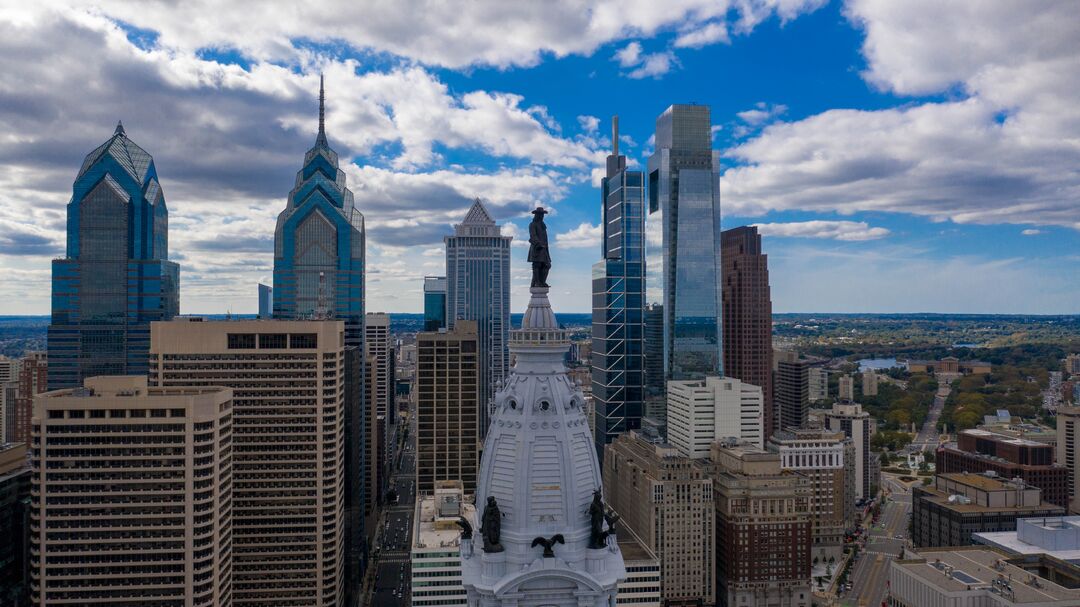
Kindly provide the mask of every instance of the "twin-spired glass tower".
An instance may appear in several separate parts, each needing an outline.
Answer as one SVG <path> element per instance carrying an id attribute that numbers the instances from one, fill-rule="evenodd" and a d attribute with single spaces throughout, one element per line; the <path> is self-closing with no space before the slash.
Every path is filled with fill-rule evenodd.
<path id="1" fill-rule="evenodd" d="M 662 275 L 664 346 L 664 375 L 666 380 L 698 379 L 710 375 L 722 375 L 721 313 L 722 309 L 721 226 L 719 187 L 719 152 L 712 150 L 710 112 L 709 106 L 689 105 L 672 105 L 656 120 L 655 151 L 648 161 L 649 222 L 659 221 L 662 244 L 660 255 L 650 255 L 650 263 L 662 263 Z"/>
<path id="2" fill-rule="evenodd" d="M 345 344 L 361 347 L 363 343 L 365 238 L 364 217 L 354 206 L 353 193 L 346 186 L 346 175 L 338 167 L 338 154 L 329 147 L 325 132 L 324 92 L 320 85 L 320 114 L 318 135 L 314 146 L 306 153 L 302 169 L 297 174 L 295 185 L 288 198 L 287 206 L 278 216 L 275 234 L 275 247 L 273 297 L 273 316 L 280 319 L 332 318 L 345 321 Z"/>
<path id="3" fill-rule="evenodd" d="M 68 206 L 66 258 L 52 261 L 52 314 L 48 334 L 48 386 L 50 390 L 82 386 L 84 378 L 105 375 L 146 375 L 148 364 L 149 322 L 172 319 L 179 311 L 179 267 L 168 259 L 168 212 L 152 156 L 129 139 L 120 123 L 111 138 L 87 155 L 73 184 L 73 194 Z"/>

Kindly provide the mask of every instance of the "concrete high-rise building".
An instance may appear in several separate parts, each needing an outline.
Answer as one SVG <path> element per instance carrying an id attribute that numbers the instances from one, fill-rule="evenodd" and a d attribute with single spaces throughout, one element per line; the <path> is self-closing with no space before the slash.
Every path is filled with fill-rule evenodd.
<path id="1" fill-rule="evenodd" d="M 52 314 L 48 332 L 49 389 L 81 386 L 84 378 L 103 375 L 145 374 L 147 367 L 147 351 L 149 344 L 149 322 L 170 319 L 179 312 L 179 266 L 168 260 L 168 212 L 152 156 L 129 139 L 120 123 L 111 138 L 86 156 L 73 185 L 73 195 L 67 207 L 67 235 L 66 256 L 52 261 Z"/>
<path id="2" fill-rule="evenodd" d="M 445 276 L 425 276 L 423 285 L 424 303 L 424 331 L 435 331 L 447 327 L 447 280 Z"/>
<path id="3" fill-rule="evenodd" d="M 811 404 L 823 401 L 828 398 L 828 379 L 829 373 L 827 369 L 823 367 L 817 366 L 815 367 L 810 367 L 808 371 L 808 399 Z"/>
<path id="4" fill-rule="evenodd" d="M 482 511 L 470 521 L 474 537 L 461 540 L 462 581 L 471 607 L 508 607 L 534 605 L 549 607 L 608 607 L 614 605 L 619 584 L 628 577 L 612 528 L 605 520 L 600 470 L 592 436 L 584 416 L 584 396 L 566 375 L 565 355 L 569 347 L 568 331 L 561 329 L 548 301 L 548 287 L 530 287 L 531 298 L 519 329 L 511 331 L 509 348 L 516 364 L 496 396 L 492 420 L 484 445 L 475 502 Z"/>
<path id="5" fill-rule="evenodd" d="M 269 319 L 273 317 L 273 287 L 260 283 L 258 285 L 258 317 L 261 319 Z"/>
<path id="6" fill-rule="evenodd" d="M 834 403 L 832 410 L 826 410 L 823 415 L 827 430 L 842 432 L 853 441 L 855 452 L 856 498 L 868 499 L 874 497 L 875 490 L 879 485 L 878 475 L 874 474 L 876 454 L 872 453 L 870 446 L 871 437 L 876 431 L 876 422 L 858 403 Z"/>
<path id="7" fill-rule="evenodd" d="M 708 377 L 702 380 L 668 381 L 667 439 L 683 456 L 698 459 L 709 457 L 712 442 L 727 438 L 736 438 L 763 448 L 765 439 L 763 392 L 761 388 L 730 377 Z"/>
<path id="8" fill-rule="evenodd" d="M 788 356 L 783 359 L 773 361 L 776 367 L 774 375 L 774 400 L 780 429 L 784 429 L 801 427 L 807 422 L 809 409 L 809 362 L 799 359 L 797 354 L 787 351 Z"/>
<path id="9" fill-rule="evenodd" d="M 384 454 L 386 443 L 382 438 L 385 431 L 385 416 L 380 416 L 372 405 L 364 408 L 366 418 L 363 446 L 366 456 L 361 465 L 364 488 L 363 518 L 364 522 L 364 535 L 369 546 L 373 545 L 376 533 L 384 489 L 384 483 L 388 484 L 388 472 L 385 468 L 385 460 Z M 373 357 L 367 357 L 364 369 L 367 374 L 364 386 L 367 391 L 366 402 L 371 403 L 375 402 L 374 387 L 376 383 L 374 376 L 374 370 L 377 366 Z"/>
<path id="10" fill-rule="evenodd" d="M 21 365 L 21 360 L 16 358 L 11 358 L 6 356 L 0 355 L 0 384 L 15 381 L 17 381 Z"/>
<path id="11" fill-rule="evenodd" d="M 1069 491 L 1069 505 L 1068 512 L 1072 514 L 1080 513 L 1080 452 L 1080 407 L 1058 407 L 1056 418 L 1057 441 L 1056 452 L 1056 463 L 1066 466 L 1071 476 Z"/>
<path id="12" fill-rule="evenodd" d="M 645 379 L 645 295 L 644 176 L 642 172 L 627 169 L 625 156 L 618 154 L 618 117 L 613 119 L 613 153 L 607 157 L 607 171 L 601 185 L 601 260 L 592 267 L 592 392 L 595 414 L 595 438 L 598 454 L 603 458 L 603 446 L 625 431 L 640 428 L 646 394 Z"/>
<path id="13" fill-rule="evenodd" d="M 795 472 L 809 479 L 811 490 L 810 506 L 812 545 L 812 557 L 824 561 L 832 559 L 838 563 L 842 558 L 844 532 L 855 525 L 855 481 L 854 466 L 855 454 L 853 442 L 842 433 L 814 428 L 784 430 L 776 433 L 770 440 L 768 447 L 779 454 L 781 469 Z"/>
<path id="14" fill-rule="evenodd" d="M 722 309 L 721 224 L 719 185 L 719 152 L 712 149 L 712 132 L 709 106 L 672 105 L 656 119 L 655 151 L 648 161 L 648 185 L 650 221 L 661 222 L 662 248 L 649 263 L 659 263 L 662 273 L 664 326 L 664 367 L 666 380 L 698 379 L 710 375 L 722 375 L 721 313 Z"/>
<path id="15" fill-rule="evenodd" d="M 253 606 L 271 603 L 304 606 L 341 605 L 344 599 L 345 451 L 345 323 L 341 321 L 205 321 L 183 319 L 152 324 L 150 381 L 153 386 L 226 386 L 234 389 L 233 494 L 233 603 L 238 606 Z"/>
<path id="16" fill-rule="evenodd" d="M 715 599 L 716 581 L 715 553 L 716 541 L 713 524 L 713 483 L 704 464 L 682 455 L 673 447 L 635 431 L 620 436 L 607 446 L 604 462 L 604 488 L 609 504 L 621 517 L 620 522 L 630 529 L 661 562 L 662 597 L 667 605 L 712 605 Z"/>
<path id="17" fill-rule="evenodd" d="M 478 322 L 459 320 L 451 331 L 425 332 L 417 334 L 417 384 L 416 494 L 432 494 L 438 481 L 461 481 L 466 495 L 474 495 L 476 491 L 479 444 L 478 412 L 480 357 L 478 350 Z"/>
<path id="18" fill-rule="evenodd" d="M 877 374 L 872 370 L 867 370 L 862 373 L 862 394 L 865 396 L 876 396 L 878 393 L 878 384 L 879 380 Z"/>
<path id="19" fill-rule="evenodd" d="M 723 367 L 725 375 L 762 388 L 765 440 L 770 436 L 775 425 L 771 375 L 772 367 L 772 310 L 767 259 L 762 250 L 761 237 L 756 226 L 742 226 L 721 232 L 721 256 L 723 272 Z"/>
<path id="20" fill-rule="evenodd" d="M 0 442 L 13 442 L 13 436 L 15 431 L 18 390 L 19 385 L 17 381 L 9 381 L 4 383 L 0 383 Z"/>
<path id="21" fill-rule="evenodd" d="M 0 539 L 0 591 L 0 605 L 19 607 L 26 605 L 30 594 L 29 564 L 31 471 L 27 463 L 25 443 L 0 444 Z"/>
<path id="22" fill-rule="evenodd" d="M 334 318 L 345 322 L 345 345 L 362 347 L 365 305 L 365 230 L 364 217 L 354 204 L 353 192 L 346 186 L 346 175 L 338 166 L 338 154 L 329 147 L 325 131 L 325 96 L 320 79 L 319 127 L 315 144 L 306 154 L 285 208 L 278 216 L 276 226 L 273 283 L 273 318 L 288 320 L 319 318 Z"/>
<path id="23" fill-rule="evenodd" d="M 619 583 L 616 604 L 620 607 L 660 607 L 664 604 L 662 594 L 662 570 L 660 561 L 652 551 L 648 549 L 632 531 L 625 527 L 619 531 L 617 539 L 619 549 L 622 554 L 627 572 L 627 578 Z"/>
<path id="24" fill-rule="evenodd" d="M 1065 508 L 1069 507 L 1070 471 L 1065 465 L 1054 463 L 1055 447 L 1048 444 L 980 429 L 965 429 L 956 435 L 958 441 L 941 445 L 935 452 L 935 468 L 938 473 L 982 473 L 990 471 L 1002 478 L 1020 478 L 1029 484 L 1042 489 L 1042 500 Z"/>
<path id="25" fill-rule="evenodd" d="M 912 544 L 917 547 L 966 546 L 972 544 L 972 534 L 978 532 L 1015 531 L 1017 519 L 1062 516 L 1066 510 L 1042 500 L 1040 489 L 1028 485 L 1021 479 L 1001 479 L 993 474 L 948 473 L 936 475 L 934 485 L 924 486 L 916 485 L 912 491 Z"/>
<path id="26" fill-rule="evenodd" d="M 843 401 L 850 401 L 854 400 L 854 379 L 850 374 L 846 374 L 839 377 L 838 384 L 838 400 Z"/>
<path id="27" fill-rule="evenodd" d="M 462 485 L 459 481 L 436 481 L 432 493 L 418 497 L 412 529 L 410 560 L 411 564 L 410 594 L 412 607 L 467 607 L 467 596 L 461 577 L 461 559 L 460 552 L 462 528 L 458 523 L 463 516 L 468 520 L 475 519 L 475 507 L 466 500 Z"/>
<path id="28" fill-rule="evenodd" d="M 369 511 L 374 509 L 375 492 L 367 476 L 371 471 L 371 454 L 369 450 L 368 429 L 374 424 L 372 400 L 360 393 L 365 387 L 375 385 L 361 377 L 365 370 L 373 369 L 375 364 L 366 365 L 360 348 L 348 345 L 344 350 L 343 366 L 340 373 L 345 383 L 343 414 L 345 429 L 344 441 L 345 449 L 344 461 L 345 521 L 345 594 L 347 607 L 358 607 L 371 542 L 368 531 L 376 525 L 375 521 L 368 521 Z"/>
<path id="29" fill-rule="evenodd" d="M 714 443 L 713 452 L 717 558 L 717 605 L 728 607 L 771 605 L 806 607 L 811 605 L 810 576 L 812 539 L 811 518 L 812 485 L 807 477 L 782 469 L 780 454 L 768 452 L 752 445 L 729 443 Z"/>
<path id="30" fill-rule="evenodd" d="M 87 377 L 84 387 L 45 392 L 36 398 L 33 437 L 32 575 L 35 605 L 42 607 L 54 605 L 135 604 L 150 606 L 195 605 L 231 606 L 234 602 L 235 555 L 246 550 L 234 518 L 234 391 L 220 387 L 149 387 L 145 376 Z"/>
<path id="31" fill-rule="evenodd" d="M 21 360 L 18 378 L 18 388 L 16 396 L 11 435 L 12 441 L 28 444 L 30 440 L 30 421 L 33 411 L 33 400 L 36 395 L 48 389 L 47 382 L 48 373 L 47 356 L 45 352 L 27 352 Z"/>
<path id="32" fill-rule="evenodd" d="M 365 339 L 364 344 L 366 355 L 374 358 L 376 366 L 374 375 L 375 381 L 374 393 L 375 397 L 374 406 L 378 415 L 386 415 L 390 424 L 396 423 L 396 419 L 394 403 L 394 378 L 393 374 L 394 352 L 390 330 L 390 315 L 385 313 L 369 313 L 365 317 L 364 331 Z"/>
<path id="33" fill-rule="evenodd" d="M 453 329 L 458 320 L 472 320 L 478 323 L 479 379 L 478 420 L 481 440 L 485 436 L 489 423 L 489 407 L 495 392 L 501 388 L 509 369 L 508 332 L 510 325 L 510 249 L 511 237 L 501 235 L 500 228 L 477 197 L 461 224 L 454 225 L 454 235 L 444 237 L 446 260 L 447 298 L 447 327 Z"/>

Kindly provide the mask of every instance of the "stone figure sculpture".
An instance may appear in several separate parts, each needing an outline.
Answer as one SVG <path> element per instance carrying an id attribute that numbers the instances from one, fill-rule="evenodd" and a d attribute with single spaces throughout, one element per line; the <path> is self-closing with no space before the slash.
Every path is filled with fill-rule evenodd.
<path id="1" fill-rule="evenodd" d="M 589 549 L 596 549 L 605 547 L 606 534 L 604 532 L 605 511 L 600 491 L 596 490 L 593 494 L 593 499 L 588 510 L 590 521 L 590 536 Z"/>
<path id="2" fill-rule="evenodd" d="M 533 273 L 531 287 L 548 287 L 547 278 L 551 265 L 546 226 L 542 218 L 548 213 L 541 206 L 531 212 L 534 217 L 529 226 L 529 239 L 530 247 L 527 259 L 532 265 Z"/>
<path id="3" fill-rule="evenodd" d="M 494 496 L 488 496 L 487 501 L 482 515 L 481 528 L 481 532 L 483 539 L 483 550 L 487 553 L 495 553 L 502 552 L 504 549 L 500 542 L 501 528 L 501 513 Z"/>

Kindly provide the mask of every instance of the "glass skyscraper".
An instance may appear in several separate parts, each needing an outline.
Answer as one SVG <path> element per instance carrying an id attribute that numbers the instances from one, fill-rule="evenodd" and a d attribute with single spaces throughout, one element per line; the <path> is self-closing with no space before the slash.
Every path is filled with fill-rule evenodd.
<path id="1" fill-rule="evenodd" d="M 353 193 L 346 186 L 346 174 L 338 168 L 338 154 L 329 147 L 325 132 L 324 92 L 320 86 L 319 129 L 315 145 L 306 153 L 302 169 L 297 173 L 295 185 L 288 198 L 287 206 L 278 216 L 275 234 L 275 252 L 273 282 L 273 316 L 279 319 L 299 319 L 317 317 L 330 317 L 345 321 L 346 345 L 363 346 L 365 236 L 364 217 L 354 206 Z"/>
<path id="2" fill-rule="evenodd" d="M 478 322 L 479 372 L 479 424 L 481 441 L 486 435 L 489 417 L 489 406 L 497 387 L 501 385 L 509 370 L 508 334 L 510 318 L 510 249 L 511 237 L 501 235 L 500 229 L 479 199 L 476 199 L 462 223 L 454 226 L 454 234 L 444 238 L 446 253 L 447 305 L 446 321 L 448 329 L 453 329 L 457 320 L 474 320 Z"/>
<path id="3" fill-rule="evenodd" d="M 595 410 L 594 436 L 598 455 L 603 458 L 603 447 L 621 433 L 640 427 L 645 395 L 645 307 L 644 192 L 643 172 L 626 170 L 626 158 L 618 153 L 617 117 L 613 123 L 614 151 L 607 159 L 607 173 L 601 184 L 602 218 L 602 260 L 594 264 L 592 274 L 592 347 L 591 362 L 592 392 Z"/>
<path id="4" fill-rule="evenodd" d="M 341 378 L 345 387 L 344 421 L 345 431 L 345 512 L 346 562 L 345 581 L 347 604 L 356 606 L 365 565 L 366 543 L 363 513 L 367 495 L 363 476 L 370 450 L 367 440 L 368 408 L 374 406 L 367 397 L 366 368 L 364 357 L 365 283 L 365 228 L 363 215 L 355 208 L 353 194 L 346 186 L 346 175 L 338 166 L 338 154 L 329 147 L 325 131 L 325 92 L 320 78 L 319 123 L 315 145 L 306 154 L 285 208 L 278 216 L 275 234 L 275 252 L 272 297 L 274 319 L 286 320 L 328 318 L 345 321 L 345 368 Z"/>
<path id="5" fill-rule="evenodd" d="M 179 312 L 179 267 L 168 259 L 168 212 L 152 156 L 128 138 L 120 123 L 111 138 L 86 156 L 73 185 L 73 195 L 68 205 L 66 256 L 52 264 L 52 314 L 48 334 L 48 386 L 50 390 L 83 386 L 83 378 L 104 375 L 146 375 L 148 367 L 149 325 L 152 321 L 169 320 Z"/>
<path id="6" fill-rule="evenodd" d="M 711 375 L 722 375 L 721 312 L 721 223 L 719 189 L 719 152 L 711 150 L 711 124 L 709 107 L 696 105 L 672 105 L 656 120 L 655 151 L 648 161 L 650 221 L 661 221 L 662 246 L 656 261 L 662 264 L 662 283 L 664 323 L 664 371 L 666 380 L 696 379 Z"/>
<path id="7" fill-rule="evenodd" d="M 424 280 L 424 331 L 436 331 L 447 327 L 446 313 L 447 291 L 447 282 L 446 277 L 438 276 L 426 276 Z"/>

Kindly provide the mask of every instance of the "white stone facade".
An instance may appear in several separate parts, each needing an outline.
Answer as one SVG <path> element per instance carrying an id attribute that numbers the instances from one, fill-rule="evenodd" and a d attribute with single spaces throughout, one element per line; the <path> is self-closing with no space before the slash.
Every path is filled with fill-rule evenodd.
<path id="1" fill-rule="evenodd" d="M 763 394 L 762 389 L 734 378 L 720 377 L 708 377 L 703 380 L 681 381 L 668 381 L 668 440 L 682 455 L 695 459 L 708 458 L 712 442 L 728 438 L 734 438 L 751 443 L 760 448 L 764 446 L 763 405 Z"/>

